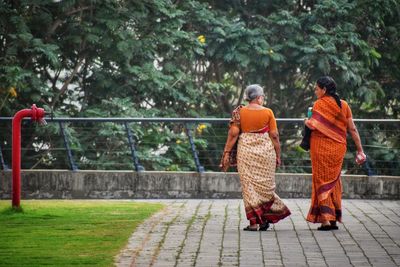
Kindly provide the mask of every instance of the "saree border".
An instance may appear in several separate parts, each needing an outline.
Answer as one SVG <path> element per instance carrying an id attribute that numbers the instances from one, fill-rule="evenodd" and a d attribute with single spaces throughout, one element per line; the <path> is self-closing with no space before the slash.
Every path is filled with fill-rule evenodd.
<path id="1" fill-rule="evenodd" d="M 323 200 L 327 198 L 330 192 L 335 186 L 336 184 L 339 180 L 341 175 L 340 176 L 340 171 L 338 175 L 336 178 L 336 179 L 331 182 L 326 183 L 319 186 L 317 190 L 316 189 L 317 198 L 319 201 Z"/>
<path id="2" fill-rule="evenodd" d="M 285 206 L 278 212 L 280 213 L 272 212 L 271 213 L 271 208 L 275 200 L 271 200 L 263 203 L 256 207 L 246 207 L 245 210 L 247 219 L 249 220 L 251 225 L 256 224 L 262 224 L 266 222 L 272 223 L 276 223 L 281 220 L 285 218 L 291 214 L 290 210 Z"/>
<path id="3" fill-rule="evenodd" d="M 323 124 L 331 130 L 340 135 L 344 137 L 346 136 L 346 132 L 341 129 L 333 123 L 328 120 L 319 113 L 316 111 L 314 111 L 312 117 L 318 121 Z"/>
<path id="4" fill-rule="evenodd" d="M 316 130 L 317 130 L 325 135 L 330 138 L 331 138 L 336 141 L 342 143 L 346 143 L 346 131 L 343 130 L 338 127 L 328 120 L 322 115 L 316 111 L 314 111 L 312 117 L 310 118 L 310 122 L 312 126 L 316 128 Z"/>

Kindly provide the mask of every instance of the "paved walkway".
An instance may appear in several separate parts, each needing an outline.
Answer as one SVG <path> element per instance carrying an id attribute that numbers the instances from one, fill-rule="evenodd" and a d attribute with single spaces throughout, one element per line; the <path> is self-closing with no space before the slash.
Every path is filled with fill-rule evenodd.
<path id="1" fill-rule="evenodd" d="M 117 266 L 202 266 L 206 267 L 221 266 L 383 266 L 400 266 L 400 201 L 360 200 L 343 200 L 343 213 L 344 223 L 339 225 L 340 229 L 336 231 L 322 232 L 316 230 L 317 225 L 307 223 L 305 219 L 309 206 L 309 199 L 288 199 L 284 201 L 293 212 L 290 217 L 274 225 L 265 232 L 249 232 L 240 230 L 247 225 L 242 200 L 156 200 L 167 205 L 166 209 L 158 213 L 139 226 L 130 238 L 128 246 L 117 258 Z"/>

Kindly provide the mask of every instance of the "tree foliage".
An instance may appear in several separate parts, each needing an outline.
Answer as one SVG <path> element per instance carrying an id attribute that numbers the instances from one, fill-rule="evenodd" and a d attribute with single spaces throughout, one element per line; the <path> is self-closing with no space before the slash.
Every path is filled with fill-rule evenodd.
<path id="1" fill-rule="evenodd" d="M 336 79 L 340 95 L 350 103 L 355 117 L 370 118 L 400 118 L 400 78 L 400 3 L 395 0 L 341 0 L 249 1 L 233 0 L 198 1 L 193 0 L 105 1 L 82 0 L 46 1 L 9 0 L 0 2 L 0 112 L 2 116 L 9 116 L 35 102 L 57 116 L 148 117 L 227 117 L 232 109 L 243 101 L 243 90 L 247 84 L 258 83 L 265 87 L 268 106 L 273 109 L 277 117 L 302 117 L 312 101 L 314 81 L 321 75 L 331 75 Z M 188 156 L 189 151 L 181 155 L 177 145 L 174 152 L 178 158 Z M 176 132 L 172 131 L 169 134 L 172 141 Z M 168 168 L 169 161 L 161 165 Z"/>

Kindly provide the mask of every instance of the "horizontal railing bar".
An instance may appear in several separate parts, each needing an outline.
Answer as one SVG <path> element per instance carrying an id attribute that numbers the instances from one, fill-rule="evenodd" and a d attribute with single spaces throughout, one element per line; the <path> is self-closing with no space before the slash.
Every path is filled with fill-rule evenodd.
<path id="1" fill-rule="evenodd" d="M 158 117 L 152 118 L 134 118 L 130 117 L 122 118 L 110 118 L 88 117 L 73 117 L 69 118 L 65 117 L 53 118 L 49 117 L 45 117 L 46 122 L 122 122 L 174 122 L 197 123 L 203 122 L 206 123 L 225 123 L 229 122 L 230 118 L 162 118 Z M 380 123 L 400 123 L 400 119 L 354 119 L 355 122 Z M 303 122 L 305 118 L 276 118 L 277 122 Z M 0 121 L 3 120 L 7 121 L 13 119 L 13 117 L 0 117 Z M 30 120 L 30 118 L 24 118 L 24 120 Z"/>

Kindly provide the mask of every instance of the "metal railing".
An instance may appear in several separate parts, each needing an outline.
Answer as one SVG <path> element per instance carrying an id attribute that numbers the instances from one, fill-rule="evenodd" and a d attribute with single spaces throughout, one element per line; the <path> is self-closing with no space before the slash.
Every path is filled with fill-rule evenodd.
<path id="1" fill-rule="evenodd" d="M 229 119 L 225 118 L 56 118 L 46 117 L 47 126 L 36 126 L 31 124 L 29 119 L 24 120 L 22 133 L 23 143 L 23 168 L 68 168 L 72 170 L 85 169 L 132 169 L 136 171 L 152 170 L 217 171 L 219 161 L 226 139 Z M 393 175 L 400 175 L 399 143 L 400 129 L 400 120 L 392 119 L 354 119 L 358 127 L 364 148 L 369 157 L 371 166 L 369 173 Z M 308 153 L 298 148 L 301 139 L 303 127 L 303 119 L 277 118 L 281 141 L 283 165 L 278 171 L 287 172 L 311 172 L 311 166 Z M 11 147 L 11 117 L 0 117 L 0 163 L 3 169 L 7 170 L 10 163 Z M 365 172 L 353 163 L 354 143 L 349 138 L 343 171 L 353 173 L 361 173 Z"/>

